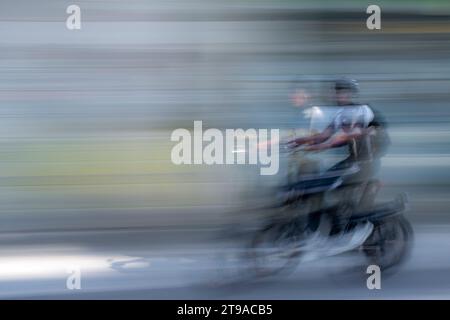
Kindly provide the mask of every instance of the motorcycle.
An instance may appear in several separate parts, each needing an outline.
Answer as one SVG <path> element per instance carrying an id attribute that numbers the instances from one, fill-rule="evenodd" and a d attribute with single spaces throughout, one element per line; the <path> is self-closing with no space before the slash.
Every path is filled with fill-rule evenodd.
<path id="1" fill-rule="evenodd" d="M 406 260 L 411 250 L 413 241 L 413 229 L 404 214 L 407 210 L 408 200 L 406 194 L 400 194 L 393 200 L 385 203 L 375 204 L 375 198 L 380 188 L 380 181 L 372 180 L 365 183 L 350 185 L 344 183 L 346 177 L 357 173 L 360 169 L 357 162 L 350 167 L 332 172 L 297 174 L 297 181 L 279 189 L 278 194 L 281 199 L 278 204 L 271 208 L 272 214 L 266 223 L 253 235 L 247 257 L 251 262 L 252 267 L 257 276 L 269 276 L 284 271 L 292 271 L 300 263 L 354 251 L 363 253 L 369 265 L 377 265 L 383 271 L 399 265 Z M 301 154 L 304 167 L 310 167 L 315 162 L 306 160 L 308 152 L 293 149 L 292 153 Z M 324 231 L 319 226 L 324 224 L 327 220 L 332 229 L 338 227 L 338 233 L 328 229 Z M 323 205 L 325 197 L 333 197 L 337 198 L 336 203 Z M 284 215 L 283 212 L 292 212 Z"/>

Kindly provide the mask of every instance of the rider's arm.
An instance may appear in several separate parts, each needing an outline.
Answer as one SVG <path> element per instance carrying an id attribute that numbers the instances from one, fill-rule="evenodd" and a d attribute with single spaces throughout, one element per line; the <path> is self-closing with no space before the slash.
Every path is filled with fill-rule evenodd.
<path id="1" fill-rule="evenodd" d="M 350 132 L 346 133 L 336 134 L 326 141 L 322 143 L 316 144 L 310 146 L 305 148 L 305 150 L 313 151 L 316 150 L 322 150 L 332 148 L 340 147 L 346 144 L 352 140 L 360 137 L 367 134 L 370 134 L 373 129 L 371 128 L 356 128 Z"/>
<path id="2" fill-rule="evenodd" d="M 306 137 L 298 138 L 291 141 L 291 143 L 297 146 L 308 144 L 313 145 L 322 143 L 330 138 L 334 133 L 334 129 L 333 125 L 329 125 L 323 132 Z"/>
<path id="3" fill-rule="evenodd" d="M 290 130 L 292 131 L 282 132 L 282 133 L 279 137 L 271 139 L 257 143 L 257 148 L 267 148 L 272 145 L 278 145 L 285 144 L 287 140 L 288 141 L 292 140 L 292 137 L 295 132 L 294 130 Z"/>

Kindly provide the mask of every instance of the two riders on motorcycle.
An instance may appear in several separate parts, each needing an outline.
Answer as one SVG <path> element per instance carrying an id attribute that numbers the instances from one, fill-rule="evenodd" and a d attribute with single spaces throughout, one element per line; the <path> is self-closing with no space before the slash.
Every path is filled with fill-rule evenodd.
<path id="1" fill-rule="evenodd" d="M 352 193 L 357 188 L 362 192 L 356 204 L 358 211 L 370 208 L 373 204 L 375 196 L 379 188 L 378 180 L 372 180 L 380 168 L 380 159 L 385 154 L 390 141 L 385 120 L 380 113 L 368 105 L 356 103 L 352 100 L 358 92 L 358 83 L 354 80 L 344 78 L 335 81 L 335 95 L 337 112 L 329 125 L 321 132 L 291 140 L 286 144 L 290 148 L 297 148 L 301 145 L 304 151 L 320 151 L 338 147 L 347 146 L 349 155 L 344 159 L 326 171 L 326 175 L 342 172 L 356 165 L 359 169 L 355 172 L 344 176 L 340 188 L 347 188 Z M 371 232 L 370 225 L 352 226 L 353 233 L 343 232 L 344 227 L 349 232 L 349 225 L 345 223 L 350 218 L 341 212 L 336 212 L 333 217 L 330 236 L 348 234 L 359 237 L 364 237 Z M 320 219 L 320 215 L 312 214 L 310 220 Z M 308 225 L 317 225 L 318 221 L 310 221 Z M 293 99 L 294 103 L 299 102 L 299 99 Z"/>

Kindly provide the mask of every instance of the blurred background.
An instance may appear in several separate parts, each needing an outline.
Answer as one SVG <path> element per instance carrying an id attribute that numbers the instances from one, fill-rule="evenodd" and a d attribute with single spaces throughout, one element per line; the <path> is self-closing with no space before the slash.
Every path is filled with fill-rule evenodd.
<path id="1" fill-rule="evenodd" d="M 173 298 L 329 298 L 381 297 L 407 298 L 450 297 L 450 261 L 446 247 L 450 241 L 449 180 L 450 124 L 450 23 L 450 3 L 443 0 L 415 1 L 350 1 L 238 0 L 220 1 L 143 0 L 117 1 L 1 0 L 0 11 L 0 297 Z M 286 279 L 225 292 L 201 286 L 214 272 L 215 235 L 229 224 L 253 219 L 245 213 L 246 200 L 285 177 L 283 166 L 278 176 L 262 180 L 254 166 L 177 166 L 171 163 L 171 132 L 178 128 L 193 129 L 193 120 L 202 120 L 205 128 L 299 128 L 299 112 L 290 102 L 293 78 L 315 85 L 322 80 L 345 76 L 359 80 L 361 101 L 369 103 L 386 115 L 393 144 L 382 163 L 383 199 L 405 190 L 410 195 L 411 211 L 407 214 L 416 231 L 416 245 L 412 260 L 377 293 L 367 291 L 364 283 L 346 282 L 344 287 L 307 269 L 299 275 L 298 282 Z M 83 290 L 66 290 L 67 266 L 81 266 Z M 381 7 L 381 30 L 366 29 L 366 7 L 372 3 Z M 66 8 L 73 3 L 81 7 L 81 30 L 66 29 Z"/>

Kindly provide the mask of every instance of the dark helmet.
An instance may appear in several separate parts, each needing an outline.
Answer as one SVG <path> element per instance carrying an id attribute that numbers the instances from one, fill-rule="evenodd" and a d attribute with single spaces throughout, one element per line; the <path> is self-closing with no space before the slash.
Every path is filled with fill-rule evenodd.
<path id="1" fill-rule="evenodd" d="M 353 79 L 343 78 L 341 78 L 335 82 L 335 90 L 348 90 L 352 92 L 353 93 L 357 93 L 359 90 L 359 85 L 357 81 Z"/>

